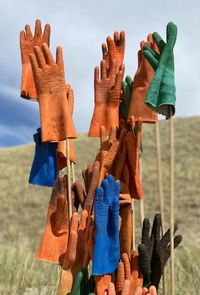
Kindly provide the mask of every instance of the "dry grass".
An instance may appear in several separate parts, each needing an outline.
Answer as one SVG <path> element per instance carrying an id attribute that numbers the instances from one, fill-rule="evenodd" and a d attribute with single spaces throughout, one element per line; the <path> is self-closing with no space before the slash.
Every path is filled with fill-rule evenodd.
<path id="1" fill-rule="evenodd" d="M 54 289 L 59 276 L 59 267 L 34 260 L 34 254 L 44 228 L 46 216 L 46 212 L 51 190 L 47 188 L 28 185 L 28 177 L 34 150 L 33 144 L 19 147 L 0 149 L 0 179 L 1 197 L 0 222 L 1 226 L 0 237 L 0 294 L 54 294 Z M 198 254 L 200 239 L 199 233 L 200 227 L 200 214 L 199 203 L 200 187 L 199 183 L 200 175 L 200 146 L 199 133 L 200 117 L 175 119 L 175 147 L 176 157 L 175 173 L 176 177 L 175 186 L 176 197 L 175 218 L 179 226 L 179 233 L 183 234 L 182 246 L 176 252 L 176 294 L 186 294 L 189 289 L 191 295 L 197 294 L 200 286 L 200 259 Z M 154 126 L 143 126 L 143 144 L 144 148 L 143 159 L 143 184 L 145 196 L 145 215 L 152 219 L 154 214 L 159 211 L 156 177 L 156 159 Z M 80 135 L 75 144 L 78 162 L 76 169 L 76 176 L 81 179 L 81 169 L 85 168 L 93 159 L 98 147 L 98 142 L 94 139 L 89 139 L 84 135 Z M 168 167 L 169 159 L 168 124 L 164 120 L 160 125 L 161 134 L 163 169 L 166 220 L 169 220 L 169 197 L 168 192 L 169 180 Z M 136 204 L 136 213 L 138 229 L 138 241 L 140 236 L 138 203 Z"/>

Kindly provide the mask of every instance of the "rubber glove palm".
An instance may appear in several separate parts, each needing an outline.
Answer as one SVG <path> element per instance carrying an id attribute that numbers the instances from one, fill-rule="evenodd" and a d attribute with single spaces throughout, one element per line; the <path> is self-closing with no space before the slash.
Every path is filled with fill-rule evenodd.
<path id="1" fill-rule="evenodd" d="M 113 273 L 117 267 L 119 260 L 120 256 L 119 237 L 119 227 L 118 223 L 119 211 L 119 200 L 120 186 L 119 182 L 114 182 L 114 178 L 110 175 L 109 175 L 103 180 L 101 185 L 96 191 L 94 202 L 94 211 L 95 231 L 96 229 L 95 236 L 94 252 L 93 261 L 93 266 L 92 273 L 95 275 L 101 275 L 106 274 Z M 102 258 L 102 253 L 104 254 Z"/>

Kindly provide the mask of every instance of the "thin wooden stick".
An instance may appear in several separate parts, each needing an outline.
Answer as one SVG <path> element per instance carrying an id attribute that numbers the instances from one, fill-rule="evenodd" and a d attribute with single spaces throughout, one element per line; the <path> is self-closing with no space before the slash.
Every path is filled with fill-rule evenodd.
<path id="1" fill-rule="evenodd" d="M 142 199 L 138 202 L 140 202 L 140 215 L 141 223 L 141 227 L 143 226 L 144 214 L 145 216 L 144 211 L 144 199 Z M 142 171 L 143 173 L 142 168 L 142 157 L 140 154 L 140 174 L 141 184 L 142 182 Z"/>
<path id="2" fill-rule="evenodd" d="M 161 216 L 162 224 L 162 236 L 164 233 L 165 218 L 164 215 L 164 205 L 163 188 L 162 173 L 161 156 L 160 138 L 159 124 L 159 120 L 155 125 L 156 144 L 157 158 L 157 168 L 158 182 L 159 200 Z"/>
<path id="3" fill-rule="evenodd" d="M 75 183 L 75 167 L 73 162 L 71 163 L 72 175 L 72 183 Z"/>
<path id="4" fill-rule="evenodd" d="M 135 210 L 134 210 L 135 208 L 134 203 L 134 199 L 132 199 L 132 251 L 135 251 L 136 247 L 135 231 Z"/>
<path id="5" fill-rule="evenodd" d="M 175 291 L 174 268 L 174 238 L 173 234 L 174 230 L 174 123 L 173 125 L 174 121 L 172 115 L 169 121 L 170 141 L 170 269 L 171 291 L 171 295 L 175 295 Z"/>
<path id="6" fill-rule="evenodd" d="M 71 191 L 71 181 L 70 164 L 70 154 L 69 139 L 66 139 L 66 148 L 67 164 L 67 184 L 68 188 L 67 186 L 68 194 L 68 201 L 69 215 L 70 220 L 72 216 L 72 208 Z"/>
<path id="7" fill-rule="evenodd" d="M 163 187 L 162 168 L 161 152 L 160 139 L 160 135 L 159 124 L 159 120 L 155 125 L 155 131 L 156 143 L 157 161 L 157 168 L 158 182 L 159 200 L 160 209 L 162 225 L 161 227 L 162 235 L 163 237 L 165 230 L 165 225 L 164 206 L 164 202 L 163 191 Z M 167 294 L 166 293 L 166 290 L 165 285 L 166 287 L 165 280 L 165 269 L 163 272 L 162 285 L 163 291 L 163 295 Z"/>

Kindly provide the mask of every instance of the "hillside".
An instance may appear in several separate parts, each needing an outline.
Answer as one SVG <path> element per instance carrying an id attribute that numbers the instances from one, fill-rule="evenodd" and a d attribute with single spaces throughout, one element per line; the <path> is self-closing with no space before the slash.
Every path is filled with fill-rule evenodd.
<path id="1" fill-rule="evenodd" d="M 51 189 L 29 185 L 28 182 L 29 173 L 34 153 L 34 145 L 24 145 L 19 147 L 0 149 L 0 178 L 1 198 L 0 221 L 1 226 L 0 237 L 0 262 L 1 266 L 0 277 L 0 294 L 12 294 L 14 288 L 16 294 L 48 294 L 42 287 L 46 288 L 47 285 L 55 286 L 58 275 L 58 267 L 34 261 L 33 256 L 43 231 L 46 219 L 46 211 L 50 197 Z M 200 239 L 200 208 L 199 204 L 200 188 L 200 139 L 199 135 L 200 117 L 193 117 L 189 118 L 175 118 L 175 219 L 179 227 L 178 232 L 182 234 L 184 239 L 180 248 L 181 249 L 176 251 L 184 254 L 177 259 L 183 259 L 181 267 L 184 271 L 185 265 L 182 265 L 193 255 L 189 272 L 196 271 L 195 280 L 199 283 L 199 272 L 196 268 L 197 263 Z M 157 181 L 155 139 L 154 126 L 146 125 L 143 128 L 143 184 L 145 199 L 145 215 L 152 220 L 154 214 L 159 211 Z M 85 135 L 80 135 L 75 142 L 75 146 L 77 157 L 76 174 L 77 178 L 81 179 L 81 170 L 87 166 L 93 159 L 100 143 L 95 139 L 90 139 Z M 160 125 L 164 187 L 166 221 L 169 220 L 169 195 L 168 191 L 169 183 L 169 137 L 169 133 L 167 121 L 161 121 Z M 186 275 L 178 279 L 177 285 L 187 279 L 189 284 L 193 285 L 194 281 Z M 136 203 L 136 212 L 138 231 L 138 240 L 140 237 L 139 220 L 139 207 Z M 27 293 L 29 288 L 37 288 L 39 293 Z"/>

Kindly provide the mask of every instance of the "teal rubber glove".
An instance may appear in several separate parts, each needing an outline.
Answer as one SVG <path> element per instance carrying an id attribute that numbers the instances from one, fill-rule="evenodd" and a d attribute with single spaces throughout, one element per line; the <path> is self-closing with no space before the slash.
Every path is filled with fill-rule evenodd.
<path id="1" fill-rule="evenodd" d="M 127 120 L 130 103 L 131 97 L 132 86 L 132 82 L 133 82 L 131 77 L 130 76 L 126 76 L 125 80 L 122 81 L 122 92 L 123 98 L 120 102 L 119 111 L 120 109 L 120 117 L 121 117 L 126 120 Z"/>
<path id="2" fill-rule="evenodd" d="M 94 249 L 92 271 L 92 275 L 101 275 L 113 273 L 117 268 L 120 257 L 119 234 L 119 225 L 118 221 L 119 215 L 119 202 L 120 186 L 120 182 L 116 181 L 116 183 L 112 175 L 108 175 L 102 182 L 100 187 L 98 187 L 95 194 L 94 205 L 95 236 Z"/>
<path id="3" fill-rule="evenodd" d="M 77 273 L 74 281 L 73 284 L 71 292 L 71 295 L 87 295 L 94 292 L 95 284 L 94 279 L 93 275 L 92 277 L 91 275 L 89 280 L 87 280 L 87 271 L 85 268 L 81 268 L 79 272 Z"/>
<path id="4" fill-rule="evenodd" d="M 150 85 L 145 102 L 147 105 L 157 112 L 163 115 L 168 119 L 175 114 L 176 91 L 174 75 L 174 56 L 173 49 L 175 45 L 177 36 L 177 26 L 173 22 L 169 22 L 167 26 L 166 33 L 166 37 L 167 41 L 166 44 L 158 33 L 153 33 L 153 37 L 159 49 L 160 53 L 156 52 L 148 46 L 144 45 L 144 55 L 151 65 L 154 70 L 155 70 L 155 74 Z"/>

